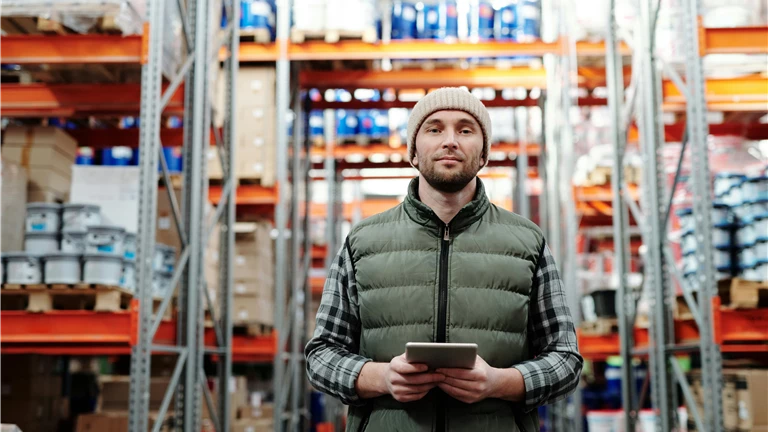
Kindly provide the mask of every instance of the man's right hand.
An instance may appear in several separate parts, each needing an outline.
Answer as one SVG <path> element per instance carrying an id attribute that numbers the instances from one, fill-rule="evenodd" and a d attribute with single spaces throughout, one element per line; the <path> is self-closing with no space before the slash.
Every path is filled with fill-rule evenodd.
<path id="1" fill-rule="evenodd" d="M 422 399 L 431 389 L 435 387 L 445 379 L 444 375 L 432 372 L 428 372 L 428 367 L 423 364 L 413 364 L 406 362 L 405 354 L 396 357 L 391 360 L 385 373 L 384 378 L 388 392 L 396 400 L 400 402 L 410 402 Z"/>

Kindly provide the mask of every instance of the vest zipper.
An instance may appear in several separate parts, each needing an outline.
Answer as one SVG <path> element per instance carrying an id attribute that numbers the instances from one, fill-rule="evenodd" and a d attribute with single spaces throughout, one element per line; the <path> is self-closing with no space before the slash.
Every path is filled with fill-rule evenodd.
<path id="1" fill-rule="evenodd" d="M 445 343 L 447 338 L 447 308 L 448 286 L 448 262 L 450 242 L 450 228 L 447 223 L 442 230 L 442 237 L 439 266 L 439 281 L 438 304 L 437 343 Z M 441 393 L 437 393 L 436 420 L 436 432 L 445 432 L 446 428 L 445 395 Z"/>

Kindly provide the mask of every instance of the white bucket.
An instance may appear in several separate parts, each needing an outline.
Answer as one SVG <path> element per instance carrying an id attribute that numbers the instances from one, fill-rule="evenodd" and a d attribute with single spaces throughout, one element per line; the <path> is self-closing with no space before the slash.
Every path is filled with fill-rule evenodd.
<path id="1" fill-rule="evenodd" d="M 124 258 L 132 260 L 136 258 L 137 244 L 137 237 L 135 233 L 126 232 L 124 240 Z"/>
<path id="2" fill-rule="evenodd" d="M 713 246 L 718 247 L 731 246 L 731 225 L 727 225 L 718 225 L 713 227 L 712 233 L 713 239 L 712 237 Z"/>
<path id="3" fill-rule="evenodd" d="M 61 246 L 61 252 L 78 253 L 83 254 L 86 250 L 86 241 L 87 231 L 62 231 Z"/>
<path id="4" fill-rule="evenodd" d="M 763 282 L 768 280 L 768 260 L 759 260 L 755 265 L 755 271 L 757 279 L 756 280 Z"/>
<path id="5" fill-rule="evenodd" d="M 106 253 L 116 255 L 123 256 L 124 250 L 125 229 L 117 226 L 90 226 L 88 230 L 86 248 L 86 253 Z"/>
<path id="6" fill-rule="evenodd" d="M 751 265 L 741 267 L 739 274 L 741 278 L 751 281 L 759 282 L 763 281 L 762 275 L 759 270 L 760 270 L 756 263 L 752 263 Z"/>
<path id="7" fill-rule="evenodd" d="M 153 272 L 152 289 L 152 293 L 154 297 L 162 298 L 171 289 L 170 285 L 173 274 L 171 272 L 155 271 Z"/>
<path id="8" fill-rule="evenodd" d="M 657 416 L 655 412 L 651 410 L 641 410 L 638 417 L 639 419 L 639 425 L 638 432 L 656 432 L 656 420 Z"/>
<path id="9" fill-rule="evenodd" d="M 744 247 L 755 243 L 757 239 L 757 235 L 756 233 L 755 226 L 751 220 L 745 222 L 739 226 L 736 235 L 737 245 L 740 247 Z"/>
<path id="10" fill-rule="evenodd" d="M 729 220 L 731 211 L 731 207 L 725 204 L 721 203 L 714 203 L 712 211 L 712 224 L 717 225 L 724 224 L 730 222 Z"/>
<path id="11" fill-rule="evenodd" d="M 26 207 L 27 208 L 26 217 L 26 233 L 57 233 L 61 225 L 60 217 L 61 205 L 53 203 L 39 203 L 28 203 Z"/>
<path id="12" fill-rule="evenodd" d="M 136 274 L 135 261 L 131 259 L 124 258 L 123 263 L 121 279 L 120 286 L 129 291 L 135 292 L 136 288 Z"/>
<path id="13" fill-rule="evenodd" d="M 123 268 L 123 257 L 108 253 L 89 253 L 84 256 L 84 262 L 83 279 L 85 283 L 118 286 L 121 280 Z"/>
<path id="14" fill-rule="evenodd" d="M 756 240 L 763 239 L 768 239 L 768 213 L 764 213 L 753 218 L 752 221 L 754 228 L 755 232 Z"/>
<path id="15" fill-rule="evenodd" d="M 757 261 L 768 260 L 768 239 L 763 239 L 757 241 L 753 247 L 754 255 Z"/>
<path id="16" fill-rule="evenodd" d="M 615 432 L 619 431 L 621 427 L 622 411 L 588 411 L 586 415 L 589 432 Z"/>
<path id="17" fill-rule="evenodd" d="M 720 268 L 729 267 L 731 264 L 731 252 L 730 248 L 715 248 L 713 255 L 713 259 L 715 268 Z"/>
<path id="18" fill-rule="evenodd" d="M 6 282 L 10 284 L 37 284 L 42 282 L 42 269 L 39 257 L 31 254 L 20 252 L 15 253 L 7 253 L 3 255 L 6 262 Z"/>
<path id="19" fill-rule="evenodd" d="M 691 253 L 696 251 L 697 247 L 697 241 L 693 231 L 683 233 L 681 240 L 681 245 L 683 254 Z"/>
<path id="20" fill-rule="evenodd" d="M 88 204 L 69 203 L 62 206 L 62 220 L 63 230 L 84 231 L 89 227 L 101 224 L 101 219 L 100 208 L 98 205 Z"/>
<path id="21" fill-rule="evenodd" d="M 768 176 L 762 176 L 760 177 L 755 177 L 746 179 L 742 186 L 743 194 L 743 198 L 748 201 L 756 201 L 756 200 L 768 198 Z"/>
<path id="22" fill-rule="evenodd" d="M 722 196 L 729 192 L 733 186 L 737 186 L 741 184 L 746 177 L 742 174 L 732 173 L 721 173 L 714 176 L 714 193 L 716 197 Z"/>
<path id="23" fill-rule="evenodd" d="M 82 282 L 82 276 L 81 255 L 77 253 L 73 253 L 57 252 L 59 253 L 49 254 L 42 257 L 44 265 L 44 277 L 45 283 L 54 284 L 74 284 Z"/>
<path id="24" fill-rule="evenodd" d="M 176 252 L 174 247 L 163 244 L 157 243 L 155 247 L 155 251 L 153 269 L 157 272 L 173 272 L 175 264 Z"/>
<path id="25" fill-rule="evenodd" d="M 24 247 L 25 251 L 32 254 L 43 255 L 56 252 L 59 250 L 59 242 L 58 233 L 38 232 L 27 232 L 25 235 Z"/>
<path id="26" fill-rule="evenodd" d="M 698 272 L 699 264 L 696 253 L 691 253 L 683 256 L 683 273 L 693 273 Z"/>
<path id="27" fill-rule="evenodd" d="M 752 245 L 748 245 L 738 250 L 739 264 L 740 267 L 748 267 L 753 265 L 757 261 L 755 253 L 754 244 Z"/>
<path id="28" fill-rule="evenodd" d="M 691 208 L 684 208 L 676 211 L 679 221 L 680 229 L 685 232 L 690 232 L 694 231 L 695 227 L 695 220 Z"/>
<path id="29" fill-rule="evenodd" d="M 756 201 L 751 201 L 749 205 L 749 212 L 752 217 L 757 216 L 765 214 L 768 214 L 768 199 L 760 199 Z"/>

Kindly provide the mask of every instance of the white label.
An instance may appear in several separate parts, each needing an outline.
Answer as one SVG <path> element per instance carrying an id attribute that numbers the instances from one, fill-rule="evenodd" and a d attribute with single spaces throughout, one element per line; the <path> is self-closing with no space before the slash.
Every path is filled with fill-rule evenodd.
<path id="1" fill-rule="evenodd" d="M 251 166 L 253 172 L 257 173 L 261 173 L 263 170 L 263 165 L 260 163 L 256 163 L 258 164 L 253 164 L 252 167 Z"/>
<path id="2" fill-rule="evenodd" d="M 265 142 L 263 137 L 257 137 L 255 139 L 254 137 L 253 144 L 254 146 L 259 147 L 263 146 Z"/>
<path id="3" fill-rule="evenodd" d="M 746 404 L 746 401 L 739 400 L 738 403 L 738 415 L 741 420 L 745 420 L 749 419 L 749 411 Z"/>
<path id="4" fill-rule="evenodd" d="M 264 110 L 262 109 L 256 109 L 252 110 L 252 116 L 255 118 L 262 118 L 264 115 Z"/>
<path id="5" fill-rule="evenodd" d="M 416 12 L 414 8 L 403 6 L 402 13 L 402 19 L 405 21 L 415 21 L 416 17 Z"/>
<path id="6" fill-rule="evenodd" d="M 169 217 L 162 217 L 158 219 L 158 229 L 165 230 L 169 230 L 171 227 L 171 222 Z"/>
<path id="7" fill-rule="evenodd" d="M 243 284 L 236 284 L 234 288 L 235 293 L 242 294 L 244 294 L 246 291 L 246 286 Z"/>
<path id="8" fill-rule="evenodd" d="M 258 80 L 252 80 L 250 84 L 251 89 L 254 91 L 260 91 L 263 87 L 262 81 Z"/>
<path id="9" fill-rule="evenodd" d="M 248 314 L 247 311 L 241 310 L 238 315 L 239 318 L 243 320 L 245 320 L 248 318 Z"/>
<path id="10" fill-rule="evenodd" d="M 351 128 L 357 127 L 358 123 L 358 121 L 356 117 L 352 116 L 347 116 L 346 121 L 346 125 Z"/>
<path id="11" fill-rule="evenodd" d="M 433 24 L 437 23 L 438 17 L 437 11 L 431 10 L 427 13 L 427 21 L 428 23 Z"/>
<path id="12" fill-rule="evenodd" d="M 238 255 L 235 259 L 236 264 L 240 266 L 244 266 L 246 262 L 246 260 L 244 256 Z"/>

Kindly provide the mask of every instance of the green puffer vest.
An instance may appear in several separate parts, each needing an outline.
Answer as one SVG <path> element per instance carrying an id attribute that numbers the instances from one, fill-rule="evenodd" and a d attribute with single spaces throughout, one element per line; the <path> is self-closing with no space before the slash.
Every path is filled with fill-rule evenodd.
<path id="1" fill-rule="evenodd" d="M 412 181 L 405 201 L 393 209 L 365 220 L 354 228 L 348 237 L 348 245 L 355 269 L 361 323 L 360 354 L 379 362 L 386 362 L 403 353 L 407 342 L 436 342 L 477 343 L 480 356 L 492 367 L 507 368 L 529 359 L 527 333 L 529 296 L 538 261 L 544 242 L 540 229 L 530 221 L 490 204 L 479 178 L 475 198 L 461 210 L 447 226 L 418 199 L 418 178 Z M 386 432 L 440 432 L 438 424 L 445 424 L 445 432 L 539 431 L 536 412 L 525 413 L 519 404 L 496 399 L 489 399 L 473 404 L 462 403 L 435 389 L 418 402 L 401 403 L 388 396 L 368 400 L 365 406 L 350 407 L 347 431 Z"/>

